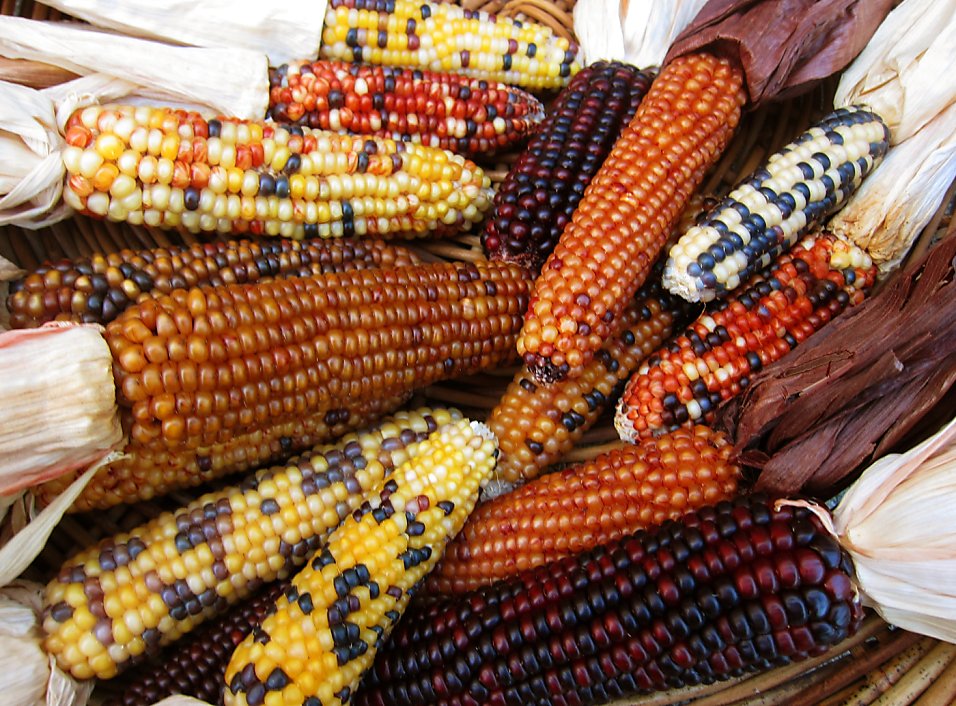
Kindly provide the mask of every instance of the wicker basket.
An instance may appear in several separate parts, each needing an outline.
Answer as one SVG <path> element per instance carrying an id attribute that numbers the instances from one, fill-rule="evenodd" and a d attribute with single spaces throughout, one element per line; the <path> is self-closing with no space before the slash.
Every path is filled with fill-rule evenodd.
<path id="1" fill-rule="evenodd" d="M 892 628 L 871 614 L 858 634 L 821 658 L 776 669 L 768 673 L 709 686 L 684 689 L 619 703 L 655 705 L 693 703 L 699 706 L 722 704 L 843 704 L 947 704 L 956 699 L 956 646 Z M 0 255 L 25 268 L 37 267 L 44 260 L 133 247 L 157 247 L 196 242 L 196 236 L 76 218 L 36 232 L 12 227 L 0 228 Z M 741 175 L 747 174 L 766 156 L 831 108 L 832 82 L 805 96 L 746 115 L 730 148 L 703 185 L 705 194 L 725 193 Z M 133 527 L 206 491 L 205 487 L 132 506 L 115 507 L 107 511 L 65 517 L 24 577 L 45 583 L 71 553 L 105 536 Z M 428 388 L 414 401 L 452 404 L 481 419 L 497 401 L 515 371 L 506 369 Z M 566 0 L 461 0 L 466 7 L 512 15 L 521 14 L 551 26 L 559 33 L 571 37 L 571 3 Z M 476 231 L 450 240 L 419 243 L 415 245 L 427 258 L 474 259 L 483 257 Z M 619 442 L 608 418 L 590 431 L 567 461 L 587 459 Z M 27 0 L 1 0 L 0 13 L 42 19 L 62 19 L 62 14 Z M 942 208 L 914 247 L 920 253 L 947 226 L 953 207 L 954 183 Z M 509 156 L 494 164 L 487 164 L 492 180 L 499 184 L 507 172 Z M 94 690 L 94 703 L 112 690 L 107 682 Z M 0 63 L 0 76 L 8 68 Z"/>

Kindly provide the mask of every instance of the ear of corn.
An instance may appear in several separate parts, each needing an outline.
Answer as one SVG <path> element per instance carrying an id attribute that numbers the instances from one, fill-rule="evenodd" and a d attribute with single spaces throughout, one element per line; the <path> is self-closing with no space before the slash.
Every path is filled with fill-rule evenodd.
<path id="1" fill-rule="evenodd" d="M 612 337 L 576 378 L 558 381 L 550 385 L 537 384 L 527 368 L 520 369 L 502 397 L 489 414 L 487 422 L 499 441 L 500 454 L 494 478 L 514 484 L 535 478 L 550 465 L 560 460 L 613 403 L 623 384 L 644 360 L 667 339 L 683 316 L 681 300 L 661 293 L 658 283 L 645 287 L 623 313 L 621 330 Z"/>
<path id="2" fill-rule="evenodd" d="M 438 3 L 419 0 L 331 0 L 328 5 L 320 50 L 321 58 L 388 66 L 397 66 L 460 74 L 536 90 L 560 88 L 581 68 L 580 51 L 576 43 L 557 36 L 546 26 L 467 9 L 451 3 Z"/>
<path id="3" fill-rule="evenodd" d="M 68 560 L 46 590 L 43 609 L 44 647 L 65 671 L 80 679 L 113 677 L 126 662 L 157 650 L 254 591 L 261 583 L 284 577 L 308 559 L 344 517 L 360 506 L 368 492 L 413 454 L 417 444 L 440 427 L 461 417 L 455 410 L 423 410 L 399 413 L 373 430 L 347 435 L 335 444 L 320 447 L 285 466 L 262 470 L 239 485 L 203 496 L 177 512 L 165 514 L 138 528 L 108 539 Z"/>
<path id="4" fill-rule="evenodd" d="M 154 662 L 124 675 L 119 697 L 106 701 L 105 706 L 151 706 L 168 696 L 179 694 L 193 697 L 211 704 L 221 704 L 225 670 L 235 648 L 262 620 L 278 598 L 290 587 L 289 581 L 278 581 L 270 584 L 248 599 L 241 602 L 221 617 L 204 625 L 186 638 L 165 648 Z"/>
<path id="5" fill-rule="evenodd" d="M 434 592 L 462 593 L 592 548 L 679 517 L 689 511 L 730 499 L 736 493 L 741 470 L 731 459 L 733 443 L 721 434 L 699 425 L 692 429 L 680 429 L 634 446 L 630 445 L 603 453 L 592 460 L 537 479 L 513 491 L 480 505 L 448 550 L 427 584 Z"/>
<path id="6" fill-rule="evenodd" d="M 544 118 L 544 108 L 540 101 L 524 91 L 498 83 L 447 73 L 323 61 L 298 61 L 271 70 L 270 104 L 268 117 L 278 122 L 293 123 L 331 131 L 378 135 L 400 141 L 418 143 L 470 156 L 486 154 L 511 147 L 534 131 Z"/>
<path id="7" fill-rule="evenodd" d="M 545 119 L 496 192 L 493 210 L 487 221 L 482 237 L 483 248 L 489 257 L 518 263 L 537 271 L 554 248 L 591 180 L 604 161 L 624 126 L 629 123 L 653 80 L 654 72 L 645 72 L 621 62 L 597 62 L 581 70 L 558 96 Z"/>
<path id="8" fill-rule="evenodd" d="M 7 303 L 12 328 L 34 327 L 53 320 L 106 324 L 142 297 L 155 297 L 180 288 L 252 283 L 266 279 L 381 267 L 399 267 L 420 262 L 412 251 L 377 240 L 336 239 L 332 240 L 300 242 L 285 240 L 261 242 L 244 240 L 203 243 L 180 247 L 121 251 L 50 263 L 12 283 Z"/>
<path id="9" fill-rule="evenodd" d="M 765 277 L 756 277 L 738 295 L 718 302 L 668 345 L 650 356 L 628 382 L 618 404 L 615 425 L 622 439 L 631 441 L 683 425 L 713 422 L 718 404 L 737 395 L 750 384 L 750 377 L 784 355 L 849 306 L 860 302 L 875 281 L 876 269 L 861 249 L 829 235 L 808 238 L 780 259 Z"/>
<path id="10" fill-rule="evenodd" d="M 461 529 L 494 465 L 495 447 L 493 437 L 483 425 L 462 419 L 438 430 L 419 445 L 415 453 L 385 481 L 380 481 L 373 493 L 331 536 L 327 546 L 293 579 L 291 590 L 277 601 L 275 609 L 235 651 L 226 673 L 225 705 L 258 706 L 269 703 L 338 705 L 348 703 L 376 653 L 407 606 L 411 592 L 438 561 L 447 542 Z"/>
<path id="11" fill-rule="evenodd" d="M 641 286 L 696 187 L 727 144 L 738 122 L 744 100 L 741 72 L 725 60 L 706 54 L 694 54 L 679 58 L 665 66 L 590 185 L 537 280 L 517 346 L 525 362 L 538 381 L 547 384 L 561 378 L 580 375 L 585 365 L 620 324 L 619 319 L 628 301 Z"/>
<path id="12" fill-rule="evenodd" d="M 207 232 L 281 236 L 291 238 L 357 236 L 413 237 L 454 232 L 479 221 L 491 204 L 490 180 L 475 164 L 443 150 L 370 136 L 339 135 L 303 127 L 223 118 L 207 120 L 197 113 L 160 108 L 120 106 L 93 106 L 76 111 L 67 122 L 62 156 L 67 174 L 63 200 L 79 212 L 133 224 Z"/>
<path id="13" fill-rule="evenodd" d="M 482 703 L 505 704 L 595 704 L 632 695 L 717 681 L 818 655 L 857 631 L 864 613 L 853 584 L 851 560 L 813 514 L 803 508 L 777 507 L 758 495 L 717 504 L 645 532 L 638 533 L 459 597 L 411 606 L 353 701 L 358 706 Z"/>
<path id="14" fill-rule="evenodd" d="M 858 107 L 841 108 L 829 115 L 774 155 L 707 214 L 702 222 L 690 228 L 670 250 L 662 281 L 671 292 L 691 301 L 710 301 L 736 288 L 754 274 L 766 268 L 782 253 L 794 245 L 801 236 L 823 222 L 827 216 L 840 208 L 855 191 L 865 177 L 877 166 L 888 149 L 889 131 L 878 115 Z"/>

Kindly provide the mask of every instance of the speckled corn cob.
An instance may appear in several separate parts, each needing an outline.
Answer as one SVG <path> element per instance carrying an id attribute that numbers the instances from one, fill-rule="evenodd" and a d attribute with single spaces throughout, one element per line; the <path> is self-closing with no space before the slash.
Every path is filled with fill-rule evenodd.
<path id="1" fill-rule="evenodd" d="M 638 694 L 718 681 L 819 655 L 858 630 L 864 612 L 853 585 L 851 560 L 813 514 L 804 508 L 780 507 L 758 496 L 720 503 L 648 531 L 635 534 L 465 595 L 411 605 L 353 701 L 354 706 L 484 704 L 595 704 Z"/>
<path id="2" fill-rule="evenodd" d="M 161 108 L 118 106 L 93 106 L 76 111 L 67 122 L 62 157 L 67 173 L 63 201 L 78 211 L 116 221 L 197 232 L 244 233 L 294 238 L 355 236 L 410 237 L 454 232 L 479 220 L 491 204 L 490 180 L 475 164 L 443 150 L 368 136 L 346 136 L 295 126 L 222 118 L 207 120 L 197 113 Z"/>
<path id="3" fill-rule="evenodd" d="M 554 248 L 591 180 L 606 158 L 624 126 L 629 123 L 653 80 L 654 72 L 644 72 L 621 62 L 597 62 L 581 70 L 557 97 L 544 122 L 536 132 L 496 192 L 492 212 L 487 220 L 482 237 L 482 245 L 488 257 L 516 262 L 537 271 Z"/>
<path id="4" fill-rule="evenodd" d="M 225 475 L 253 471 L 267 465 L 282 462 L 293 454 L 339 437 L 347 432 L 367 426 L 402 407 L 411 397 L 411 391 L 398 395 L 358 401 L 348 400 L 336 408 L 297 418 L 265 428 L 238 434 L 227 442 L 187 449 L 170 449 L 161 443 L 141 443 L 133 441 L 126 446 L 120 459 L 106 465 L 83 490 L 70 508 L 70 512 L 81 512 L 159 497 L 174 490 L 196 486 Z M 46 505 L 66 489 L 81 474 L 82 470 L 59 476 L 33 490 L 40 503 Z"/>
<path id="5" fill-rule="evenodd" d="M 361 678 L 407 605 L 412 591 L 439 560 L 446 544 L 461 528 L 477 500 L 479 488 L 492 472 L 496 450 L 493 436 L 482 424 L 461 420 L 438 430 L 386 481 L 380 481 L 372 495 L 331 536 L 327 545 L 293 580 L 292 589 L 278 600 L 275 611 L 239 645 L 227 669 L 224 701 L 227 706 L 272 704 L 337 706 L 349 702 Z"/>
<path id="6" fill-rule="evenodd" d="M 869 173 L 877 166 L 888 149 L 889 130 L 878 115 L 858 107 L 841 108 L 829 115 L 774 155 L 707 214 L 703 221 L 688 230 L 670 250 L 662 281 L 671 292 L 691 301 L 710 301 L 738 287 L 754 274 L 766 268 L 801 237 L 842 206 Z"/>
<path id="7" fill-rule="evenodd" d="M 203 243 L 180 247 L 123 251 L 49 263 L 11 284 L 7 304 L 12 328 L 34 327 L 53 320 L 107 324 L 132 303 L 145 296 L 155 297 L 182 288 L 253 282 L 276 277 L 302 276 L 355 269 L 406 266 L 420 262 L 412 251 L 376 240 L 337 239 L 324 241 L 299 242 L 283 240 L 261 242 L 245 240 Z"/>
<path id="8" fill-rule="evenodd" d="M 331 0 L 328 5 L 320 51 L 322 58 L 389 66 L 398 66 L 454 73 L 520 86 L 533 90 L 561 88 L 581 67 L 578 44 L 557 36 L 547 26 L 466 9 L 451 3 L 435 3 L 418 0 Z"/>
<path id="9" fill-rule="evenodd" d="M 214 704 L 221 704 L 225 670 L 235 648 L 262 620 L 268 610 L 289 587 L 289 581 L 278 581 L 270 584 L 249 599 L 241 602 L 220 618 L 204 625 L 183 640 L 167 647 L 149 667 L 128 671 L 129 680 L 123 685 L 120 696 L 106 702 L 103 706 L 151 706 L 168 696 L 178 694 L 189 696 Z"/>
<path id="10" fill-rule="evenodd" d="M 781 357 L 846 308 L 861 301 L 875 281 L 876 269 L 861 249 L 828 235 L 808 237 L 789 253 L 781 257 L 765 277 L 757 277 L 738 294 L 711 307 L 680 336 L 648 358 L 628 382 L 619 403 L 614 423 L 622 439 L 631 441 L 683 425 L 712 422 L 718 405 L 749 386 L 750 376 Z"/>
<path id="11" fill-rule="evenodd" d="M 551 464 L 559 461 L 614 402 L 623 384 L 637 368 L 643 359 L 659 347 L 671 334 L 683 317 L 683 308 L 676 297 L 661 293 L 659 284 L 649 284 L 641 291 L 621 317 L 623 328 L 612 337 L 576 378 L 559 381 L 551 385 L 537 385 L 527 368 L 521 368 L 486 421 L 499 440 L 500 453 L 494 478 L 511 483 L 519 483 L 535 478 Z"/>
<path id="12" fill-rule="evenodd" d="M 533 132 L 544 118 L 544 108 L 540 101 L 524 91 L 498 83 L 453 74 L 327 61 L 299 61 L 270 70 L 271 83 L 269 117 L 277 122 L 292 123 L 338 132 L 378 135 L 400 141 L 419 143 L 469 156 L 487 154 L 513 146 Z"/>
<path id="13" fill-rule="evenodd" d="M 695 189 L 728 142 L 738 122 L 744 100 L 741 73 L 727 61 L 704 53 L 679 58 L 665 66 L 594 179 L 537 280 L 517 347 L 525 362 L 538 381 L 547 384 L 562 378 L 577 376 L 619 325 L 621 313 L 644 280 Z"/>
<path id="14" fill-rule="evenodd" d="M 418 443 L 440 427 L 461 417 L 455 410 L 423 410 L 399 413 L 373 430 L 347 435 L 335 444 L 319 447 L 287 466 L 264 470 L 237 486 L 203 496 L 175 513 L 167 513 L 140 527 L 107 540 L 69 559 L 46 589 L 43 614 L 44 646 L 63 669 L 80 679 L 114 677 L 121 665 L 168 644 L 255 590 L 260 584 L 289 575 L 293 568 L 302 565 L 346 515 L 359 507 L 370 490 L 414 454 Z"/>
<path id="15" fill-rule="evenodd" d="M 680 429 L 634 446 L 614 449 L 559 473 L 547 474 L 513 491 L 480 505 L 449 547 L 428 583 L 432 592 L 461 593 L 623 537 L 734 496 L 741 476 L 739 467 L 731 461 L 732 443 L 727 437 L 702 425 L 691 429 Z"/>

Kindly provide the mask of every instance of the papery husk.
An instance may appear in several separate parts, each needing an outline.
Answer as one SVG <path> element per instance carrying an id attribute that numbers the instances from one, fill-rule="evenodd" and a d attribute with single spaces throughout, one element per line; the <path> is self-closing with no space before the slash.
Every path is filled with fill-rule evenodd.
<path id="1" fill-rule="evenodd" d="M 152 0 L 148 2 L 117 2 L 113 0 L 44 0 L 44 4 L 100 27 L 112 29 L 132 36 L 147 37 L 196 47 L 242 47 L 266 54 L 272 66 L 293 60 L 317 56 L 326 12 L 327 0 L 284 0 L 280 2 L 236 2 L 229 0 Z"/>
<path id="2" fill-rule="evenodd" d="M 131 94 L 161 105 L 171 102 L 193 106 L 198 110 L 246 119 L 263 119 L 268 106 L 269 84 L 268 63 L 264 53 L 238 47 L 205 49 L 177 46 L 100 30 L 75 23 L 37 21 L 0 14 L 0 55 L 13 59 L 27 59 L 61 67 L 81 76 L 97 73 L 121 79 L 132 84 Z"/>
<path id="3" fill-rule="evenodd" d="M 6 495 L 96 462 L 121 443 L 123 438 L 115 396 L 111 354 L 98 326 L 55 323 L 37 329 L 10 331 L 0 334 L 0 494 Z"/>
<path id="4" fill-rule="evenodd" d="M 618 60 L 643 68 L 660 65 L 671 43 L 697 14 L 707 0 L 576 0 L 573 11 L 575 35 L 582 50 L 586 65 L 601 60 Z"/>
<path id="5" fill-rule="evenodd" d="M 847 492 L 833 514 L 833 527 L 843 546 L 852 556 L 858 583 L 865 602 L 889 622 L 903 628 L 949 642 L 956 642 L 956 514 L 952 511 L 956 496 L 956 418 L 934 435 L 906 453 L 885 456 L 871 466 Z"/>

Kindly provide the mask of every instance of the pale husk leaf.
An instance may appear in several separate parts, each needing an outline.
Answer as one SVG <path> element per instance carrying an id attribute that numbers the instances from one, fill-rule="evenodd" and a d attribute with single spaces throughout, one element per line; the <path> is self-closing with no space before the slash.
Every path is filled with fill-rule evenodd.
<path id="1" fill-rule="evenodd" d="M 31 330 L 10 331 L 0 334 L 0 482 L 0 493 L 8 495 L 18 490 L 93 463 L 121 443 L 123 436 L 115 403 L 115 387 L 112 375 L 112 356 L 98 326 L 55 324 Z"/>
<path id="2" fill-rule="evenodd" d="M 945 197 L 946 191 L 956 176 L 956 103 L 953 103 L 908 139 L 890 149 L 884 160 L 829 223 L 828 229 L 865 249 L 883 273 L 894 269 L 904 257 L 922 230 L 932 219 Z"/>
<path id="3" fill-rule="evenodd" d="M 133 36 L 148 37 L 181 44 L 202 47 L 244 47 L 267 55 L 271 64 L 276 65 L 294 60 L 317 56 L 328 0 L 284 0 L 280 2 L 260 2 L 224 0 L 155 0 L 120 3 L 113 0 L 45 0 L 44 4 L 100 27 L 109 28 Z"/>
<path id="4" fill-rule="evenodd" d="M 577 0 L 573 12 L 575 33 L 583 52 L 587 65 L 599 60 L 620 60 L 642 68 L 660 65 L 672 42 L 697 14 L 707 0 L 586 0 Z"/>
<path id="5" fill-rule="evenodd" d="M 43 22 L 3 15 L 0 19 L 0 55 L 13 59 L 27 59 L 61 67 L 81 76 L 97 73 L 121 79 L 129 84 L 127 91 L 161 105 L 172 103 L 190 106 L 205 112 L 220 113 L 244 119 L 263 119 L 268 105 L 269 80 L 267 59 L 263 53 L 243 48 L 205 48 L 185 47 L 108 32 L 73 23 Z"/>
<path id="6" fill-rule="evenodd" d="M 833 514 L 833 529 L 853 559 L 859 586 L 865 601 L 891 622 L 901 627 L 956 643 L 956 516 L 951 509 L 956 494 L 956 418 L 934 436 L 905 453 L 890 455 L 873 464 L 847 492 Z"/>

